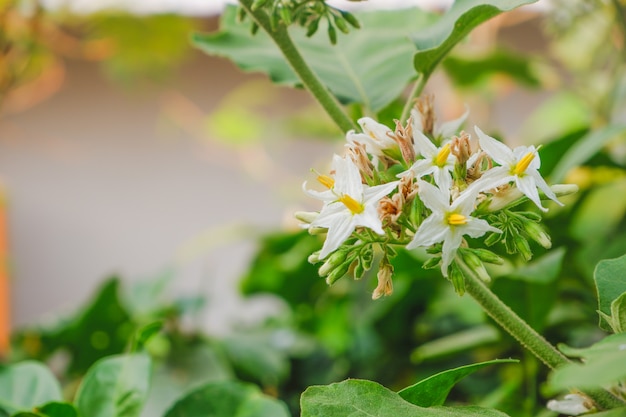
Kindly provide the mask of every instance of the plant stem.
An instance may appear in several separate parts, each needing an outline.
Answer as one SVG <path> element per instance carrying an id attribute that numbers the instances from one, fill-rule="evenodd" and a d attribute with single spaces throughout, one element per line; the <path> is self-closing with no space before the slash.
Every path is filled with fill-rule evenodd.
<path id="1" fill-rule="evenodd" d="M 262 8 L 253 11 L 251 7 L 253 0 L 239 0 L 240 4 L 262 29 L 266 31 L 281 51 L 288 63 L 300 79 L 305 87 L 316 99 L 340 129 L 344 132 L 358 128 L 352 120 L 347 114 L 336 99 L 307 64 L 290 37 L 286 26 L 279 24 L 273 31 L 268 17 Z"/>
<path id="2" fill-rule="evenodd" d="M 532 353 L 552 370 L 571 362 L 542 336 L 538 333 L 497 297 L 470 268 L 457 258 L 457 262 L 463 270 L 466 282 L 465 286 L 466 292 L 472 296 L 481 306 L 485 312 L 525 348 Z M 594 390 L 583 393 L 596 403 L 600 409 L 609 409 L 624 406 L 624 403 L 608 392 L 603 390 Z"/>
<path id="3" fill-rule="evenodd" d="M 421 73 L 418 78 L 414 85 L 413 89 L 408 97 L 402 112 L 401 118 L 400 119 L 401 123 L 405 123 L 409 116 L 412 108 L 414 104 L 414 100 L 420 96 L 430 76 L 430 74 Z"/>

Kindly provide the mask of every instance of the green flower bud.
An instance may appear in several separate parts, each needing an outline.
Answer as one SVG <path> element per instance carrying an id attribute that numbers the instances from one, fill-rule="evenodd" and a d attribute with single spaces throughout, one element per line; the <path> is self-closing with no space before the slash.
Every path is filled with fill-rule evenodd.
<path id="1" fill-rule="evenodd" d="M 354 279 L 358 280 L 362 278 L 366 270 L 363 266 L 362 261 L 361 263 L 359 259 L 357 259 L 353 270 Z"/>
<path id="2" fill-rule="evenodd" d="M 533 255 L 527 240 L 522 236 L 518 234 L 513 234 L 513 242 L 516 249 L 521 255 L 525 261 L 531 260 Z"/>
<path id="3" fill-rule="evenodd" d="M 492 246 L 503 238 L 502 234 L 498 233 L 491 233 L 484 241 L 484 243 L 488 246 Z"/>
<path id="4" fill-rule="evenodd" d="M 326 281 L 328 285 L 331 285 L 344 276 L 345 276 L 348 271 L 350 266 L 350 262 L 344 262 L 343 264 L 336 268 L 326 277 Z"/>
<path id="5" fill-rule="evenodd" d="M 527 211 L 523 211 L 525 212 L 515 212 L 515 214 L 522 216 L 529 220 L 536 222 L 540 222 L 542 220 L 542 216 L 539 214 L 533 212 Z"/>
<path id="6" fill-rule="evenodd" d="M 550 236 L 548 235 L 540 224 L 530 221 L 524 223 L 524 230 L 527 235 L 533 240 L 543 247 L 548 249 L 552 246 Z"/>
<path id="7" fill-rule="evenodd" d="M 313 36 L 317 31 L 318 29 L 320 19 L 314 19 L 316 20 L 312 20 L 307 29 L 306 36 L 309 37 Z"/>
<path id="8" fill-rule="evenodd" d="M 465 292 L 465 283 L 464 276 L 461 270 L 457 264 L 454 261 L 449 268 L 449 279 L 452 283 L 454 287 L 455 291 L 459 296 L 463 296 Z"/>
<path id="9" fill-rule="evenodd" d="M 332 24 L 329 24 L 328 27 L 328 35 L 330 42 L 332 45 L 336 45 L 337 41 L 337 36 L 335 28 Z"/>
<path id="10" fill-rule="evenodd" d="M 427 269 L 433 269 L 439 267 L 440 262 L 441 258 L 437 256 L 430 258 L 423 263 L 422 268 Z"/>
<path id="11" fill-rule="evenodd" d="M 501 265 L 505 262 L 504 261 L 501 257 L 490 251 L 486 249 L 473 249 L 474 254 L 480 258 L 483 262 L 485 262 L 493 264 Z"/>
<path id="12" fill-rule="evenodd" d="M 238 7 L 237 12 L 236 18 L 238 23 L 244 22 L 247 15 L 247 14 L 246 10 L 242 7 Z"/>
<path id="13" fill-rule="evenodd" d="M 286 7 L 280 7 L 279 10 L 280 15 L 281 19 L 285 26 L 289 26 L 292 22 L 292 19 L 290 10 Z"/>
<path id="14" fill-rule="evenodd" d="M 347 255 L 347 250 L 337 250 L 330 255 L 319 269 L 318 271 L 319 275 L 323 277 L 328 275 L 335 269 L 341 266 L 345 262 Z"/>
<path id="15" fill-rule="evenodd" d="M 349 33 L 349 29 L 346 22 L 342 17 L 336 16 L 334 14 L 333 19 L 334 17 L 334 22 L 336 26 L 342 33 L 347 34 Z"/>
<path id="16" fill-rule="evenodd" d="M 360 29 L 360 23 L 356 17 L 352 14 L 348 12 L 344 11 L 340 11 L 341 14 L 344 19 L 352 26 L 357 29 Z"/>
<path id="17" fill-rule="evenodd" d="M 307 259 L 309 263 L 314 264 L 319 262 L 320 260 L 319 258 L 320 250 L 313 252 Z"/>
<path id="18" fill-rule="evenodd" d="M 488 283 L 492 280 L 485 268 L 483 263 L 479 257 L 471 250 L 463 250 L 461 253 L 462 258 L 465 263 L 483 282 Z"/>
<path id="19" fill-rule="evenodd" d="M 313 222 L 317 217 L 320 214 L 317 212 L 312 212 L 297 211 L 294 215 L 296 219 L 301 221 L 304 223 L 309 224 Z"/>

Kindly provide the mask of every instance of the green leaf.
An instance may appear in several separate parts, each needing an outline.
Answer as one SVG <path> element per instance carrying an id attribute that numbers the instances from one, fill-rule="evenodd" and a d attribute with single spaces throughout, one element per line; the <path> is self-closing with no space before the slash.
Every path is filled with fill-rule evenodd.
<path id="1" fill-rule="evenodd" d="M 594 278 L 598 297 L 599 311 L 607 315 L 611 314 L 611 304 L 626 291 L 626 254 L 616 259 L 604 260 L 597 264 L 594 274 Z M 604 320 L 600 319 L 600 327 L 606 330 L 609 330 Z"/>
<path id="2" fill-rule="evenodd" d="M 420 344 L 411 354 L 411 361 L 414 363 L 419 363 L 427 360 L 460 354 L 477 347 L 495 343 L 500 340 L 500 333 L 497 329 L 490 325 L 485 324 L 471 327 L 465 330 L 458 331 L 449 335 Z"/>
<path id="3" fill-rule="evenodd" d="M 597 388 L 621 381 L 626 380 L 626 333 L 621 333 L 608 336 L 599 342 L 587 348 L 579 349 L 559 345 L 559 349 L 566 355 L 583 358 L 585 363 L 571 363 L 557 369 L 550 375 L 549 382 L 550 387 L 557 390 L 563 390 L 574 386 L 580 389 Z"/>
<path id="4" fill-rule="evenodd" d="M 501 363 L 516 363 L 520 361 L 509 359 L 498 359 L 459 367 L 441 372 L 423 380 L 400 391 L 398 393 L 403 399 L 415 405 L 423 407 L 427 407 L 443 405 L 450 391 L 457 382 L 469 375 L 489 365 Z"/>
<path id="5" fill-rule="evenodd" d="M 626 332 L 626 292 L 624 292 L 611 303 L 611 310 L 612 328 L 615 333 L 619 333 Z"/>
<path id="6" fill-rule="evenodd" d="M 290 27 L 290 35 L 307 62 L 322 81 L 339 100 L 345 103 L 360 103 L 373 112 L 377 112 L 401 95 L 409 81 L 416 76 L 411 64 L 411 57 L 415 50 L 408 38 L 409 33 L 433 20 L 433 16 L 418 9 L 354 13 L 362 25 L 361 29 L 346 35 L 339 32 L 337 45 L 333 46 L 322 36 L 306 37 L 304 28 Z M 211 34 L 193 34 L 192 43 L 206 53 L 229 58 L 240 68 L 247 71 L 260 71 L 267 74 L 274 83 L 298 87 L 300 82 L 268 35 L 260 31 L 254 36 L 250 35 L 249 25 L 236 23 L 236 8 L 227 7 L 222 16 L 219 32 Z"/>
<path id="7" fill-rule="evenodd" d="M 624 217 L 626 213 L 626 179 L 614 181 L 604 185 L 594 187 L 578 208 L 573 217 L 570 227 L 570 232 L 571 236 L 588 245 L 595 245 L 599 240 L 606 241 L 606 237 L 613 233 Z"/>
<path id="8" fill-rule="evenodd" d="M 302 417 L 343 417 L 347 416 L 354 417 L 390 417 L 409 416 L 432 417 L 502 417 L 507 415 L 499 411 L 474 406 L 464 407 L 438 407 L 424 408 L 412 404 L 406 401 L 398 394 L 372 381 L 362 380 L 349 380 L 325 386 L 311 386 L 302 394 L 301 401 Z"/>
<path id="9" fill-rule="evenodd" d="M 144 354 L 129 354 L 106 357 L 97 362 L 89 369 L 77 391 L 75 402 L 80 415 L 92 417 L 134 417 L 138 416 L 148 393 L 151 368 L 151 361 L 149 356 Z"/>
<path id="10" fill-rule="evenodd" d="M 226 381 L 222 382 L 213 382 L 196 389 L 174 404 L 164 417 L 282 417 L 289 417 L 290 415 L 285 404 L 262 393 L 256 386 L 236 381 Z"/>
<path id="11" fill-rule="evenodd" d="M 510 10 L 523 5 L 532 3 L 537 0 L 457 0 L 448 12 L 444 15 L 434 24 L 412 34 L 410 38 L 419 51 L 414 55 L 414 66 L 417 71 L 427 76 L 431 74 L 439 63 L 451 50 L 457 44 L 477 26 L 502 12 Z"/>
<path id="12" fill-rule="evenodd" d="M 131 351 L 134 352 L 139 351 L 143 349 L 145 345 L 151 337 L 159 333 L 163 327 L 164 323 L 161 319 L 157 321 L 153 322 L 146 325 L 137 330 Z"/>
<path id="13" fill-rule="evenodd" d="M 33 412 L 21 412 L 13 415 L 12 417 L 78 417 L 77 411 L 74 406 L 68 403 L 56 402 L 51 402 L 41 406 L 35 407 Z"/>
<path id="14" fill-rule="evenodd" d="M 571 169 L 589 160 L 609 142 L 617 137 L 622 136 L 626 134 L 626 125 L 618 124 L 613 125 L 609 125 L 598 130 L 594 130 L 578 141 L 564 154 L 559 162 L 552 172 L 552 181 L 556 183 L 562 181 Z"/>
<path id="15" fill-rule="evenodd" d="M 49 402 L 62 400 L 61 389 L 59 383 L 49 369 L 41 363 L 34 361 L 25 361 L 13 365 L 0 368 L 0 409 L 8 413 L 13 413 L 23 410 L 29 410 L 38 405 Z"/>

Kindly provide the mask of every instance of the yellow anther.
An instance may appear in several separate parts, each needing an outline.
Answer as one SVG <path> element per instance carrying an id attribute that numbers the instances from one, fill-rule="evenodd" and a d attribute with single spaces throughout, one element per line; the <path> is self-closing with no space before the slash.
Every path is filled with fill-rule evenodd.
<path id="1" fill-rule="evenodd" d="M 334 179 L 326 175 L 318 175 L 317 180 L 323 185 L 329 189 L 332 189 L 333 187 L 335 182 Z"/>
<path id="2" fill-rule="evenodd" d="M 346 194 L 343 194 L 339 199 L 339 201 L 343 203 L 351 212 L 353 214 L 359 214 L 363 212 L 364 210 L 364 206 L 360 203 L 350 196 Z"/>
<path id="3" fill-rule="evenodd" d="M 512 171 L 513 174 L 518 176 L 523 174 L 526 170 L 534 158 L 536 154 L 536 151 L 532 151 L 530 152 L 529 152 L 523 157 L 520 160 L 515 166 Z"/>
<path id="4" fill-rule="evenodd" d="M 455 213 L 450 213 L 447 217 L 447 222 L 449 225 L 453 225 L 455 226 L 467 224 L 467 217 L 461 214 Z"/>
<path id="5" fill-rule="evenodd" d="M 443 167 L 446 163 L 451 151 L 450 143 L 449 142 L 445 145 L 444 145 L 438 153 L 435 159 L 435 164 L 440 167 Z"/>

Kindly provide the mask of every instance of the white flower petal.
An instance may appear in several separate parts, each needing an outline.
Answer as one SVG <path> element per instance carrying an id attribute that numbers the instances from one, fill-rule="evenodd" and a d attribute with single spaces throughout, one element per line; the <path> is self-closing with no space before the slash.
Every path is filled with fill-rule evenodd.
<path id="1" fill-rule="evenodd" d="M 358 201 L 362 201 L 362 195 L 363 185 L 361 181 L 361 176 L 358 168 L 350 158 L 343 158 L 335 154 L 333 157 L 333 167 L 335 171 L 335 192 L 339 194 L 346 194 Z"/>
<path id="2" fill-rule="evenodd" d="M 370 187 L 364 185 L 363 194 L 363 204 L 370 204 L 377 205 L 378 200 L 392 192 L 398 185 L 400 181 L 395 181 L 388 183 L 384 184 Z"/>
<path id="3" fill-rule="evenodd" d="M 451 211 L 457 212 L 465 216 L 468 216 L 474 211 L 476 203 L 476 199 L 479 189 L 469 187 L 459 195 L 453 202 L 450 207 Z"/>
<path id="4" fill-rule="evenodd" d="M 432 174 L 436 168 L 433 164 L 431 160 L 424 159 L 420 159 L 415 162 L 414 163 L 409 170 L 414 173 L 415 178 L 420 178 L 426 175 Z"/>
<path id="5" fill-rule="evenodd" d="M 384 231 L 382 228 L 382 223 L 378 215 L 377 209 L 375 205 L 369 205 L 365 207 L 363 212 L 354 216 L 354 220 L 355 226 L 361 226 L 370 228 L 371 230 L 380 235 L 384 235 Z"/>
<path id="6" fill-rule="evenodd" d="M 443 215 L 439 213 L 434 213 L 423 221 L 410 243 L 405 247 L 408 249 L 413 249 L 421 246 L 425 247 L 440 242 L 445 239 L 446 235 L 448 234 L 449 228 L 444 222 Z"/>
<path id="7" fill-rule="evenodd" d="M 450 208 L 450 189 L 444 189 L 442 190 L 433 185 L 421 180 L 418 180 L 418 193 L 423 203 L 434 213 L 443 213 Z"/>
<path id="8" fill-rule="evenodd" d="M 475 126 L 475 130 L 479 138 L 479 142 L 480 146 L 494 161 L 503 166 L 509 167 L 517 163 L 512 150 L 506 145 L 487 135 L 477 126 Z"/>
<path id="9" fill-rule="evenodd" d="M 304 182 L 302 186 L 304 192 L 311 197 L 312 197 L 325 202 L 331 202 L 337 199 L 337 196 L 330 190 L 318 191 L 306 188 L 307 182 Z"/>
<path id="10" fill-rule="evenodd" d="M 438 151 L 436 146 L 432 143 L 430 139 L 423 134 L 421 130 L 415 130 L 414 128 L 413 132 L 414 146 L 415 151 L 426 159 L 430 159 L 436 157 Z"/>
<path id="11" fill-rule="evenodd" d="M 320 227 L 327 228 L 336 223 L 342 218 L 347 216 L 351 214 L 347 208 L 340 202 L 334 202 L 324 206 L 317 217 L 311 224 L 312 227 Z"/>
<path id="12" fill-rule="evenodd" d="M 440 168 L 441 167 L 436 167 L 433 172 L 433 175 L 435 182 L 440 189 L 447 189 L 447 190 L 451 189 L 452 183 L 452 178 L 450 170 L 446 167 Z"/>
<path id="13" fill-rule="evenodd" d="M 539 208 L 543 211 L 546 212 L 548 209 L 542 206 L 535 181 L 534 176 L 530 175 L 525 175 L 522 177 L 516 177 L 516 185 L 519 190 L 525 195 Z"/>
<path id="14" fill-rule="evenodd" d="M 476 181 L 471 184 L 467 189 L 467 191 L 472 190 L 472 192 L 478 192 L 490 190 L 515 180 L 516 176 L 510 174 L 508 168 L 502 167 L 494 167 L 487 171 Z"/>
<path id="15" fill-rule="evenodd" d="M 319 259 L 324 259 L 329 254 L 333 252 L 340 247 L 343 242 L 350 237 L 355 228 L 355 226 L 352 220 L 352 216 L 349 218 L 342 218 L 347 221 L 339 221 L 329 226 L 327 236 L 319 255 Z"/>
<path id="16" fill-rule="evenodd" d="M 470 218 L 467 224 L 463 226 L 462 230 L 463 234 L 469 235 L 470 237 L 475 238 L 479 237 L 483 235 L 487 232 L 503 233 L 502 231 L 492 226 L 486 221 L 482 219 L 474 218 Z"/>
<path id="17" fill-rule="evenodd" d="M 446 239 L 444 240 L 442 250 L 442 257 L 441 270 L 444 277 L 447 277 L 448 275 L 447 271 L 449 266 L 452 262 L 456 254 L 457 250 L 460 246 L 462 241 L 462 232 L 458 229 L 449 229 L 449 233 Z"/>
<path id="18" fill-rule="evenodd" d="M 573 416 L 575 416 L 591 411 L 585 404 L 586 403 L 585 398 L 577 394 L 567 394 L 563 400 L 550 400 L 547 404 L 547 408 L 552 411 L 562 414 Z"/>
<path id="19" fill-rule="evenodd" d="M 541 176 L 538 171 L 534 171 L 528 174 L 528 175 L 533 177 L 536 183 L 537 187 L 543 191 L 546 196 L 558 204 L 558 205 L 563 206 L 563 204 L 558 199 L 556 195 Z"/>

